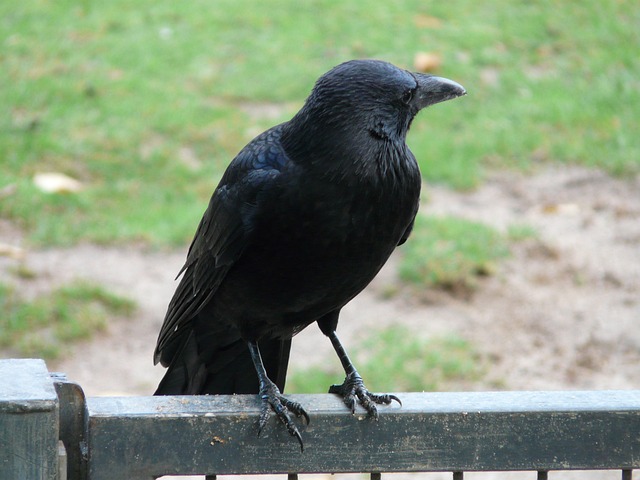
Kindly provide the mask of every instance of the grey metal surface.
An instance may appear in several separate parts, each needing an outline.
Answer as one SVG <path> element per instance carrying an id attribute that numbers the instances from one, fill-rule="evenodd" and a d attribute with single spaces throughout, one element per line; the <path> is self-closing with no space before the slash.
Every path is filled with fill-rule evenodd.
<path id="1" fill-rule="evenodd" d="M 69 381 L 64 374 L 58 373 L 51 374 L 59 400 L 59 438 L 64 444 L 68 467 L 66 473 L 68 480 L 84 480 L 87 475 L 87 460 L 86 423 L 87 413 L 84 393 L 81 387 L 76 383 Z"/>
<path id="2" fill-rule="evenodd" d="M 45 364 L 42 360 L 28 359 L 12 360 L 0 360 L 0 479 L 23 480 L 55 480 L 58 475 L 58 406 L 56 393 Z"/>
<path id="3" fill-rule="evenodd" d="M 404 405 L 381 408 L 379 421 L 373 421 L 360 412 L 352 416 L 337 397 L 328 395 L 290 395 L 308 409 L 311 425 L 301 427 L 306 451 L 300 454 L 298 445 L 273 418 L 259 439 L 256 435 L 259 407 L 257 396 L 87 398 L 90 478 L 94 480 L 118 478 L 148 478 L 165 474 L 216 474 L 269 473 L 457 471 L 599 469 L 640 468 L 640 391 L 589 392 L 404 393 L 399 395 Z"/>
<path id="4" fill-rule="evenodd" d="M 0 412 L 7 411 L 13 412 L 22 411 L 26 412 L 49 411 L 55 406 L 57 399 L 55 389 L 44 361 L 40 359 L 0 359 L 0 379 L 2 387 L 0 391 Z"/>

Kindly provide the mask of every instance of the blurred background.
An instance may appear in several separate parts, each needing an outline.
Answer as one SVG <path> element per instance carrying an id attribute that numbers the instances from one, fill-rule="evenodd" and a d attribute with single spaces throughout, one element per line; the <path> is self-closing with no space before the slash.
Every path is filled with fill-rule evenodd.
<path id="1" fill-rule="evenodd" d="M 466 87 L 469 96 L 425 110 L 415 121 L 407 141 L 419 161 L 425 181 L 423 207 L 414 233 L 368 290 L 345 309 L 339 330 L 372 390 L 618 388 L 640 388 L 640 133 L 640 3 L 626 0 L 544 1 L 309 1 L 107 1 L 24 0 L 0 5 L 0 357 L 40 357 L 81 384 L 88 394 L 151 394 L 164 370 L 151 364 L 156 336 L 191 238 L 224 167 L 253 136 L 295 114 L 320 74 L 351 58 L 379 58 L 410 69 L 452 78 Z M 319 392 L 343 378 L 328 341 L 312 326 L 295 340 L 288 391 Z"/>

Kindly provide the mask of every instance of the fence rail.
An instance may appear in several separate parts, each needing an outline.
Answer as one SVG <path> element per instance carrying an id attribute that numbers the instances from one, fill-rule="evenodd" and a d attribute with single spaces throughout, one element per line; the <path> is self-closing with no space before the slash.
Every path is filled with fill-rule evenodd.
<path id="1" fill-rule="evenodd" d="M 464 471 L 538 470 L 538 478 L 545 479 L 547 471 L 575 469 L 622 470 L 623 479 L 630 479 L 632 470 L 640 467 L 640 390 L 575 392 L 401 393 L 403 405 L 381 408 L 379 421 L 370 420 L 364 413 L 349 414 L 339 399 L 331 395 L 290 395 L 306 407 L 312 422 L 300 427 L 305 443 L 305 453 L 274 418 L 257 438 L 259 405 L 255 396 L 96 397 L 85 398 L 80 387 L 60 376 L 50 376 L 42 360 L 0 360 L 0 469 L 0 478 L 92 480 L 123 479 L 148 480 L 161 475 L 214 474 L 321 473 L 373 473 L 372 479 L 385 472 L 455 472 L 453 479 L 461 479 Z"/>

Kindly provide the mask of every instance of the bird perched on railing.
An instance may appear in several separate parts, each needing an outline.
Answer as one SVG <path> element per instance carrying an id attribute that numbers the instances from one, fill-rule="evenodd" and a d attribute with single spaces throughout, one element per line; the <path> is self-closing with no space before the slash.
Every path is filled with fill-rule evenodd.
<path id="1" fill-rule="evenodd" d="M 271 128 L 251 141 L 232 161 L 213 194 L 190 247 L 179 284 L 170 304 L 158 338 L 154 360 L 169 368 L 155 394 L 207 394 L 258 393 L 263 404 L 258 433 L 264 428 L 272 410 L 303 447 L 301 435 L 290 413 L 310 419 L 302 406 L 282 396 L 292 336 L 316 321 L 323 333 L 328 336 L 346 372 L 344 383 L 332 386 L 329 391 L 340 395 L 352 412 L 358 402 L 373 416 L 377 416 L 376 404 L 389 404 L 398 397 L 370 393 L 336 335 L 340 310 L 370 283 L 396 247 L 408 240 L 418 208 L 421 180 L 417 162 L 404 141 L 413 119 L 422 108 L 466 94 L 465 89 L 453 81 L 434 76 L 408 72 L 380 60 L 353 60 L 337 66 L 319 78 L 301 110 L 291 120 Z"/>

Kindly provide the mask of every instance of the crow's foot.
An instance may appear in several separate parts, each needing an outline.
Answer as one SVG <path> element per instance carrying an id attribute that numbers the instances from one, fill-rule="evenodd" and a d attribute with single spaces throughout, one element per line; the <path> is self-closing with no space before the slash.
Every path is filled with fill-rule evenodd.
<path id="1" fill-rule="evenodd" d="M 288 399 L 282 395 L 275 384 L 270 383 L 260 389 L 260 396 L 262 403 L 262 407 L 259 422 L 258 436 L 259 437 L 269 418 L 271 409 L 275 413 L 277 417 L 286 427 L 290 435 L 296 438 L 300 445 L 301 451 L 305 450 L 300 432 L 293 421 L 289 413 L 291 412 L 300 417 L 302 416 L 307 424 L 309 424 L 309 417 L 307 413 L 301 405 Z"/>
<path id="2" fill-rule="evenodd" d="M 352 413 L 355 413 L 356 400 L 361 404 L 371 417 L 378 419 L 378 414 L 376 404 L 382 404 L 387 405 L 396 400 L 402 406 L 400 399 L 394 395 L 388 394 L 376 394 L 372 393 L 367 390 L 361 377 L 358 373 L 353 373 L 346 376 L 344 383 L 340 385 L 332 385 L 329 389 L 329 393 L 337 394 L 342 396 L 345 404 L 350 409 Z"/>

